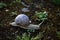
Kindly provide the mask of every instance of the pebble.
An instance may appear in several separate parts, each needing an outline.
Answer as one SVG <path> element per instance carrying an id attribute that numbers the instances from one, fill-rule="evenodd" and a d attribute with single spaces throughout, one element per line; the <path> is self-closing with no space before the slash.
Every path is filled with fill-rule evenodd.
<path id="1" fill-rule="evenodd" d="M 27 8 L 22 8 L 21 11 L 24 12 L 28 12 L 31 11 Z"/>

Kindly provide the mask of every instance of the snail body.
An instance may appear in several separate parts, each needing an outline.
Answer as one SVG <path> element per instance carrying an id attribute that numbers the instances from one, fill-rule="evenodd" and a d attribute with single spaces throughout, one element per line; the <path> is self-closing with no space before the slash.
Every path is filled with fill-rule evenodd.
<path id="1" fill-rule="evenodd" d="M 10 23 L 11 24 L 9 25 L 16 26 L 26 29 L 39 29 L 41 24 L 45 21 L 43 21 L 39 24 L 37 25 L 33 24 L 29 24 L 32 22 L 30 21 L 28 16 L 24 14 L 21 14 L 16 17 L 14 22 Z"/>

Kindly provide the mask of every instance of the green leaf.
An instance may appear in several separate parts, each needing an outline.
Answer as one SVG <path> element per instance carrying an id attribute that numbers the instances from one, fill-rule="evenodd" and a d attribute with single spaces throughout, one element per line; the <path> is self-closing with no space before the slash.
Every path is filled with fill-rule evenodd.
<path id="1" fill-rule="evenodd" d="M 32 29 L 28 29 L 27 32 L 34 32 L 36 31 Z"/>
<path id="2" fill-rule="evenodd" d="M 7 5 L 6 4 L 1 2 L 0 4 L 0 8 L 7 7 Z"/>
<path id="3" fill-rule="evenodd" d="M 21 37 L 20 36 L 16 36 L 16 39 L 14 40 L 21 40 Z"/>
<path id="4" fill-rule="evenodd" d="M 41 40 L 42 36 L 43 38 L 43 33 L 42 32 L 40 33 L 35 37 L 33 38 L 32 36 L 31 40 Z"/>
<path id="5" fill-rule="evenodd" d="M 25 40 L 29 40 L 30 39 L 30 35 L 27 35 L 25 32 L 22 36 L 22 39 Z"/>

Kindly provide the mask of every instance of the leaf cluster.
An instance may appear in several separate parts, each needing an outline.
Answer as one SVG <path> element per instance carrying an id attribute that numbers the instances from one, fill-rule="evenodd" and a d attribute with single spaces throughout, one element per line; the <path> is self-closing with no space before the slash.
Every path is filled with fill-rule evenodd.
<path id="1" fill-rule="evenodd" d="M 44 36 L 42 35 L 44 34 L 40 33 L 35 37 L 30 37 L 30 33 L 28 36 L 25 32 L 22 36 L 16 36 L 16 39 L 14 40 L 42 40 L 40 39 Z"/>
<path id="2" fill-rule="evenodd" d="M 46 11 L 42 12 L 37 12 L 36 10 L 35 14 L 36 12 L 35 16 L 36 16 L 38 21 L 42 21 L 47 20 L 48 13 Z"/>

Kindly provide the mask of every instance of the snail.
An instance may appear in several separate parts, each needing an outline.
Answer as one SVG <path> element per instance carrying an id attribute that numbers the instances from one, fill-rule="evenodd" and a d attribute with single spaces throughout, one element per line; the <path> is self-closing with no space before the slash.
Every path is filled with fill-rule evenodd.
<path id="1" fill-rule="evenodd" d="M 11 23 L 10 24 L 10 25 L 15 26 L 16 26 L 26 29 L 40 29 L 40 25 L 45 21 L 43 21 L 39 24 L 38 25 L 32 24 L 28 16 L 24 14 L 19 14 L 15 19 L 15 21 Z"/>

